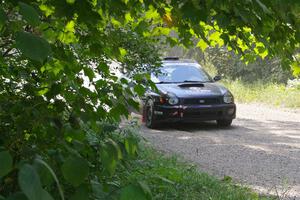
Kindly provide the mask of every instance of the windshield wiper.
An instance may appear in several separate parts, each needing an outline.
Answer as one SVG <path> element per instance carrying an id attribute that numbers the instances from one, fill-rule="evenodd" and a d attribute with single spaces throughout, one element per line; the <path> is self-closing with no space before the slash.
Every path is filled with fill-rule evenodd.
<path id="1" fill-rule="evenodd" d="M 170 82 L 160 81 L 155 83 L 156 84 L 171 84 L 176 82 Z"/>
<path id="2" fill-rule="evenodd" d="M 195 82 L 200 83 L 204 83 L 208 81 L 203 81 L 189 80 L 185 80 L 182 82 L 186 83 L 190 82 L 195 83 Z"/>

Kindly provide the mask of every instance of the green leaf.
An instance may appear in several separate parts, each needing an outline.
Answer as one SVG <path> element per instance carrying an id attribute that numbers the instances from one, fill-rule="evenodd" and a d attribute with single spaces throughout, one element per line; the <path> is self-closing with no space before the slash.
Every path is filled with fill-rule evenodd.
<path id="1" fill-rule="evenodd" d="M 19 2 L 20 12 L 20 13 L 23 17 L 30 25 L 34 26 L 38 26 L 40 23 L 39 15 L 35 9 L 31 6 L 22 2 Z"/>
<path id="2" fill-rule="evenodd" d="M 28 200 L 24 193 L 20 192 L 16 192 L 18 193 L 15 193 L 9 196 L 6 200 Z"/>
<path id="3" fill-rule="evenodd" d="M 18 177 L 18 179 L 19 185 L 22 191 L 26 196 L 29 200 L 53 200 L 49 193 L 42 188 L 39 176 L 35 169 L 31 165 L 27 164 L 23 165 L 19 172 Z"/>
<path id="4" fill-rule="evenodd" d="M 16 47 L 22 52 L 24 56 L 28 57 L 28 58 L 36 61 L 43 62 L 51 53 L 51 48 L 48 42 L 42 38 L 41 38 L 30 33 L 23 32 L 19 32 L 16 37 Z"/>
<path id="5" fill-rule="evenodd" d="M 111 139 L 108 139 L 107 144 L 111 145 L 111 146 L 116 158 L 121 159 L 122 159 L 122 154 L 121 150 L 119 146 L 116 142 Z"/>
<path id="6" fill-rule="evenodd" d="M 121 57 L 124 57 L 127 53 L 126 49 L 125 49 L 121 47 L 119 47 L 119 49 Z"/>
<path id="7" fill-rule="evenodd" d="M 47 186 L 51 185 L 52 184 L 54 180 L 51 174 L 47 168 L 40 163 L 36 162 L 35 161 L 33 165 L 37 172 L 38 172 L 42 185 Z"/>
<path id="8" fill-rule="evenodd" d="M 106 172 L 111 175 L 113 174 L 116 168 L 117 164 L 118 157 L 117 159 L 116 155 L 110 145 L 105 145 L 107 144 L 103 145 L 100 151 L 101 160 L 104 168 Z"/>
<path id="9" fill-rule="evenodd" d="M 127 100 L 129 105 L 133 107 L 134 109 L 138 111 L 140 109 L 140 105 L 139 102 L 135 101 L 135 100 L 131 98 Z"/>
<path id="10" fill-rule="evenodd" d="M 85 67 L 83 70 L 84 70 L 84 74 L 89 77 L 89 80 L 92 81 L 93 79 L 94 77 L 95 79 L 95 74 L 93 70 L 90 68 Z"/>
<path id="11" fill-rule="evenodd" d="M 40 10 L 44 12 L 46 17 L 47 17 L 54 13 L 54 8 L 52 7 L 50 7 L 46 5 L 43 4 L 39 6 L 39 8 L 42 9 Z"/>
<path id="12" fill-rule="evenodd" d="M 105 74 L 109 74 L 110 73 L 110 69 L 108 65 L 105 63 L 100 63 L 98 67 L 100 70 L 101 71 Z"/>
<path id="13" fill-rule="evenodd" d="M 256 0 L 257 3 L 265 13 L 270 14 L 271 14 L 271 12 L 260 0 Z"/>
<path id="14" fill-rule="evenodd" d="M 21 189 L 28 198 L 28 199 L 33 200 L 39 200 L 42 195 L 42 189 L 39 177 L 37 173 L 33 167 L 27 164 L 26 164 L 24 165 L 23 165 L 19 172 L 18 177 L 18 179 L 19 185 Z"/>
<path id="15" fill-rule="evenodd" d="M 3 9 L 1 7 L 0 10 L 0 31 L 4 25 L 6 21 L 7 17 Z"/>
<path id="16" fill-rule="evenodd" d="M 75 2 L 75 0 L 67 0 L 65 1 L 69 4 L 74 4 Z"/>
<path id="17" fill-rule="evenodd" d="M 62 188 L 57 177 L 55 173 L 52 169 L 46 162 L 39 158 L 36 158 L 34 163 L 35 165 L 40 171 L 38 171 L 40 175 L 41 174 L 42 174 L 44 179 L 44 183 L 47 185 L 50 185 L 54 179 L 57 185 L 60 196 L 62 200 L 64 200 L 64 196 Z M 43 182 L 43 179 L 42 180 Z"/>
<path id="18" fill-rule="evenodd" d="M 113 174 L 116 168 L 118 160 L 122 159 L 122 153 L 120 148 L 117 143 L 110 139 L 108 139 L 104 145 L 102 147 L 100 152 L 101 158 L 102 163 L 105 170 L 106 171 L 111 175 Z"/>
<path id="19" fill-rule="evenodd" d="M 143 190 L 140 186 L 133 185 L 129 185 L 125 187 L 121 190 L 120 199 L 123 200 L 145 200 L 149 199 Z"/>
<path id="20" fill-rule="evenodd" d="M 294 76 L 299 76 L 300 74 L 300 63 L 296 62 L 293 62 L 291 65 L 291 66 L 293 73 Z"/>
<path id="21" fill-rule="evenodd" d="M 204 52 L 208 46 L 208 44 L 202 39 L 197 43 L 197 47 L 201 47 L 199 48 Z"/>
<path id="22" fill-rule="evenodd" d="M 54 200 L 50 194 L 45 190 L 43 188 L 42 193 L 42 195 L 41 200 Z"/>
<path id="23" fill-rule="evenodd" d="M 102 183 L 101 185 L 98 181 L 92 180 L 91 183 L 92 192 L 94 197 L 98 199 L 105 199 L 106 195 L 107 195 L 103 190 L 103 188 Z"/>
<path id="24" fill-rule="evenodd" d="M 145 181 L 138 181 L 138 184 L 141 188 L 148 199 L 151 199 L 152 193 L 151 195 L 151 191 L 148 185 Z"/>
<path id="25" fill-rule="evenodd" d="M 127 137 L 129 138 L 126 138 L 124 142 L 125 148 L 126 151 L 129 155 L 134 156 L 137 151 L 137 143 L 136 139 L 132 137 Z"/>
<path id="26" fill-rule="evenodd" d="M 3 151 L 1 152 L 0 153 L 0 178 L 8 174 L 12 169 L 13 164 L 13 160 L 11 156 L 8 151 Z"/>
<path id="27" fill-rule="evenodd" d="M 75 194 L 70 197 L 70 200 L 86 200 L 89 195 L 89 190 L 87 186 L 85 184 L 84 186 L 80 186 L 76 191 Z"/>
<path id="28" fill-rule="evenodd" d="M 134 91 L 140 96 L 144 95 L 144 94 L 146 90 L 142 85 L 139 84 L 134 86 Z"/>
<path id="29" fill-rule="evenodd" d="M 84 159 L 76 156 L 70 156 L 64 163 L 62 167 L 62 173 L 66 180 L 74 186 L 79 186 L 80 184 L 84 182 L 88 175 L 89 171 L 89 167 L 87 161 Z"/>

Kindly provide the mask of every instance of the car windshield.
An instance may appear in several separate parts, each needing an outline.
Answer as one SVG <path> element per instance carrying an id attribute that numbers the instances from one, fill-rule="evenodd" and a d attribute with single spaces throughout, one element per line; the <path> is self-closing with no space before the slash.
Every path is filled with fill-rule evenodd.
<path id="1" fill-rule="evenodd" d="M 168 66 L 164 66 L 160 69 L 160 73 L 156 74 L 157 75 L 152 74 L 151 78 L 154 83 L 171 83 L 192 82 L 211 82 L 212 80 L 210 76 L 202 69 L 199 67 L 192 65 L 166 65 Z"/>

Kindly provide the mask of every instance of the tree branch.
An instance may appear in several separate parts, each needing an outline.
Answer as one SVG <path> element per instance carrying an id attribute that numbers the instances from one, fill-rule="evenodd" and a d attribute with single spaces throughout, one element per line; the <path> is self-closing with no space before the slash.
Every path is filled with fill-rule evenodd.
<path id="1" fill-rule="evenodd" d="M 12 49 L 13 48 L 8 48 L 3 54 L 2 56 L 4 57 L 9 55 L 8 54 Z"/>

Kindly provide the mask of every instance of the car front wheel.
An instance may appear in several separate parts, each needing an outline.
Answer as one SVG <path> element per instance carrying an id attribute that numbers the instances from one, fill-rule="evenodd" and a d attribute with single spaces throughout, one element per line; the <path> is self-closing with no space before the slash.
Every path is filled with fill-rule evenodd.
<path id="1" fill-rule="evenodd" d="M 228 120 L 217 120 L 218 127 L 219 126 L 223 127 L 227 127 L 231 126 L 232 122 L 232 119 Z"/>
<path id="2" fill-rule="evenodd" d="M 157 123 L 154 118 L 154 105 L 152 100 L 150 99 L 149 99 L 146 104 L 145 111 L 145 123 L 148 128 L 157 128 Z"/>

